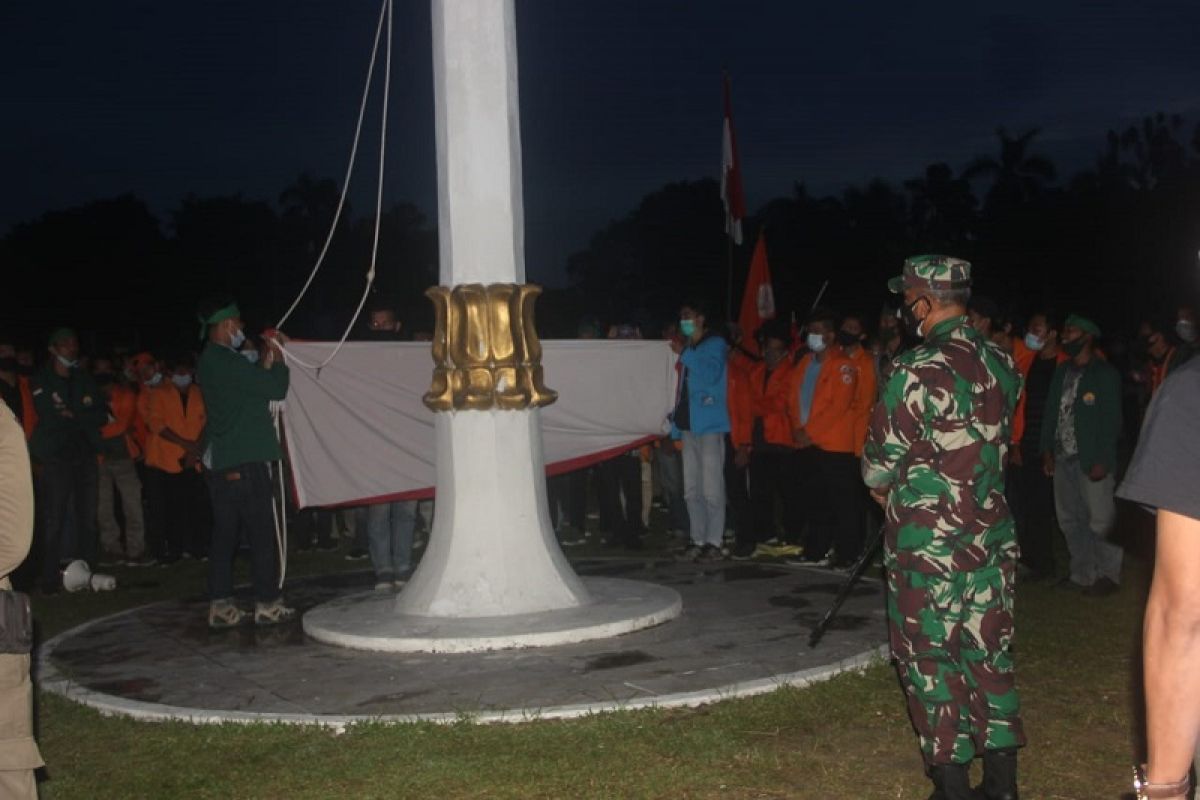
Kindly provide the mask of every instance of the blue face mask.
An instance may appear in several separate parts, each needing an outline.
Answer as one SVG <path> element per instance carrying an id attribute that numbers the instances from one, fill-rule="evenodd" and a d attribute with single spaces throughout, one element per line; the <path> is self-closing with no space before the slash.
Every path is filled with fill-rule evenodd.
<path id="1" fill-rule="evenodd" d="M 235 330 L 231 337 L 230 344 L 231 347 L 236 350 L 240 348 L 245 341 L 245 334 L 240 328 Z"/>
<path id="2" fill-rule="evenodd" d="M 691 338 L 694 334 L 696 329 L 695 326 L 695 321 L 691 319 L 681 319 L 679 325 L 680 333 L 687 338 Z"/>
<path id="3" fill-rule="evenodd" d="M 1025 337 L 1025 345 L 1032 351 L 1041 351 L 1045 345 L 1045 340 L 1032 332 L 1028 332 Z"/>
<path id="4" fill-rule="evenodd" d="M 239 352 L 243 357 L 252 364 L 257 364 L 259 361 L 259 352 L 255 349 L 249 349 Z"/>

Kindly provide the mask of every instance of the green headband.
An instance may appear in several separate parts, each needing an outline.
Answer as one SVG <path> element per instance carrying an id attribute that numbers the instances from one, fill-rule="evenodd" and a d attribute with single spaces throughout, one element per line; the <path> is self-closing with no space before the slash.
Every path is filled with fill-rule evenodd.
<path id="1" fill-rule="evenodd" d="M 1064 322 L 1064 327 L 1070 326 L 1079 328 L 1079 329 L 1096 337 L 1101 335 L 1099 326 L 1091 320 L 1078 314 L 1070 314 Z"/>
<path id="2" fill-rule="evenodd" d="M 68 327 L 60 327 L 51 333 L 48 344 L 53 346 L 66 339 L 71 338 L 77 338 L 76 332 L 72 329 Z"/>
<path id="3" fill-rule="evenodd" d="M 233 318 L 240 317 L 240 310 L 235 302 L 219 309 L 209 316 L 207 319 L 200 315 L 196 318 L 201 322 L 200 337 L 202 340 L 207 332 L 208 327 L 219 323 L 225 320 Z"/>

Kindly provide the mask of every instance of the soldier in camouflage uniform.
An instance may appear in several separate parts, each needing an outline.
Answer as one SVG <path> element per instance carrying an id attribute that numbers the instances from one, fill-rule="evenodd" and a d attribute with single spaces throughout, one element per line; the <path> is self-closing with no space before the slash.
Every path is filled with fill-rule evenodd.
<path id="1" fill-rule="evenodd" d="M 885 549 L 890 644 L 930 776 L 936 787 L 931 800 L 985 797 L 991 800 L 1016 800 L 1016 749 L 1025 744 L 1011 657 L 1013 579 L 1018 555 L 1014 524 L 1005 499 L 1004 472 L 1012 418 L 1022 383 L 1012 359 L 969 326 L 965 308 L 970 286 L 970 263 L 945 256 L 918 256 L 905 261 L 902 275 L 889 281 L 891 291 L 904 294 L 901 310 L 909 329 L 924 337 L 923 344 L 899 356 L 873 414 L 862 461 L 863 478 L 886 513 Z M 969 767 L 976 754 L 984 757 L 984 779 L 980 795 L 971 793 Z"/>

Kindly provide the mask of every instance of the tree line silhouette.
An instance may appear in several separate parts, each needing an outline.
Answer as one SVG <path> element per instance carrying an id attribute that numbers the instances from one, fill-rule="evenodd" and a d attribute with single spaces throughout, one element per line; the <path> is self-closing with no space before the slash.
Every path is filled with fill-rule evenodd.
<path id="1" fill-rule="evenodd" d="M 1092 167 L 1061 181 L 1055 166 L 1037 151 L 1038 130 L 997 131 L 997 151 L 959 167 L 933 162 L 918 176 L 895 184 L 878 178 L 831 196 L 815 196 L 799 181 L 789 195 L 768 200 L 744 224 L 746 243 L 732 251 L 734 306 L 738 300 L 756 237 L 765 236 L 779 308 L 804 314 L 823 282 L 830 281 L 824 303 L 873 318 L 886 299 L 885 283 L 907 254 L 945 251 L 975 263 L 977 289 L 1022 314 L 1036 306 L 1090 312 L 1108 326 L 1130 327 L 1143 316 L 1165 314 L 1196 295 L 1200 241 L 1200 125 L 1192 129 L 1177 115 L 1155 114 L 1121 132 L 1111 130 Z M 94 202 L 15 225 L 0 243 L 0 262 L 12 280 L 7 324 L 17 336 L 33 339 L 55 324 L 72 324 L 96 336 L 90 346 L 192 342 L 195 298 L 216 290 L 238 296 L 249 322 L 268 326 L 291 304 L 323 244 L 340 195 L 336 182 L 303 174 L 273 202 L 241 196 L 186 197 L 161 221 L 133 194 Z M 674 182 L 644 197 L 631 212 L 605 226 L 565 263 L 566 286 L 548 290 L 537 311 L 544 336 L 574 336 L 580 318 L 639 323 L 648 334 L 673 315 L 682 297 L 700 295 L 725 306 L 730 256 L 716 180 Z M 398 203 L 383 212 L 377 292 L 396 301 L 411 330 L 429 327 L 431 316 L 423 291 L 438 280 L 435 226 L 412 203 Z M 346 324 L 363 286 L 375 220 L 346 210 L 335 232 L 323 270 L 288 327 L 293 334 L 310 338 L 334 338 Z"/>

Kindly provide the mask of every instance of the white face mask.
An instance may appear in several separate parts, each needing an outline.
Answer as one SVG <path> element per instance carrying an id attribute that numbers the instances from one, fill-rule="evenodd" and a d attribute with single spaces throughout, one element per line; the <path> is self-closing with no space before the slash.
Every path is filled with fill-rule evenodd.
<path id="1" fill-rule="evenodd" d="M 78 360 L 69 359 L 59 354 L 56 354 L 56 358 L 63 367 L 70 369 L 77 367 L 79 363 Z"/>
<path id="2" fill-rule="evenodd" d="M 1041 351 L 1045 345 L 1045 340 L 1032 332 L 1028 332 L 1025 337 L 1024 341 L 1027 348 L 1033 351 Z"/>
<path id="3" fill-rule="evenodd" d="M 1197 332 L 1195 323 L 1190 320 L 1182 319 L 1176 322 L 1175 330 L 1180 339 L 1186 343 L 1191 344 L 1195 342 L 1197 338 Z"/>
<path id="4" fill-rule="evenodd" d="M 816 353 L 820 353 L 826 350 L 827 346 L 823 334 L 809 333 L 806 338 L 806 342 L 809 349 Z"/>
<path id="5" fill-rule="evenodd" d="M 259 361 L 259 353 L 257 349 L 252 348 L 238 352 L 252 364 L 257 364 Z"/>
<path id="6" fill-rule="evenodd" d="M 180 389 L 186 389 L 191 385 L 193 378 L 191 374 L 174 374 L 171 378 L 173 384 Z"/>
<path id="7" fill-rule="evenodd" d="M 239 349 L 245 341 L 245 335 L 243 329 L 237 328 L 231 335 L 230 346 L 235 350 Z"/>
<path id="8" fill-rule="evenodd" d="M 156 372 L 149 380 L 145 381 L 145 385 L 151 387 L 155 387 L 161 384 L 163 379 L 161 372 Z"/>

